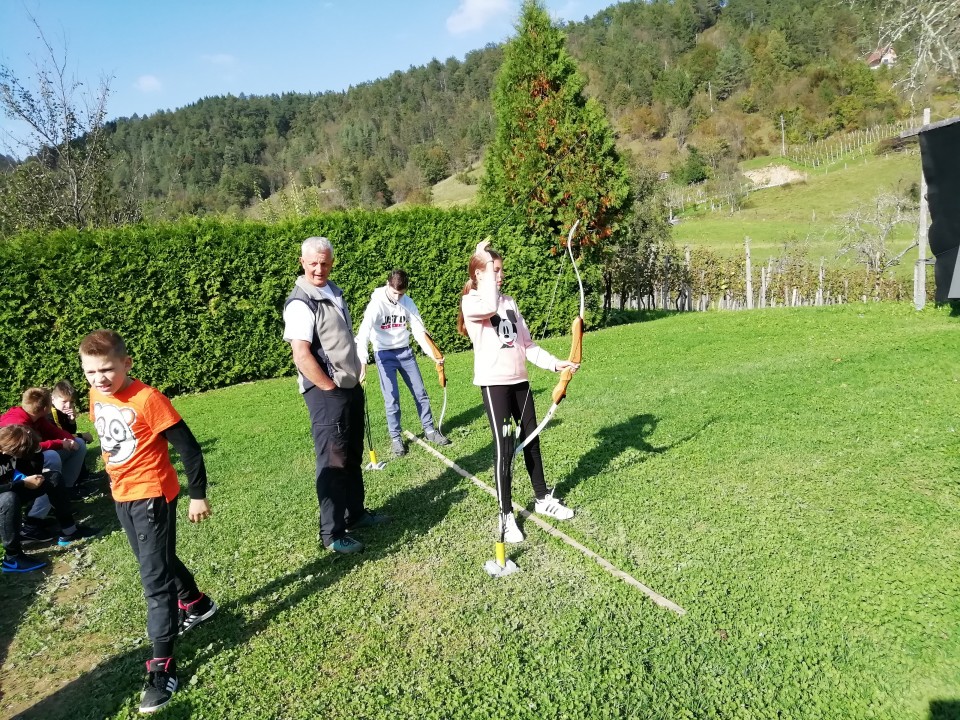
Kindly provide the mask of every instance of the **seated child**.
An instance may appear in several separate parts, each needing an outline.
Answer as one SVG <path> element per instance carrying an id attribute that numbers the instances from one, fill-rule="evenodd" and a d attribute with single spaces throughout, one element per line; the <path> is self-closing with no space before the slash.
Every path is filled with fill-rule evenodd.
<path id="1" fill-rule="evenodd" d="M 68 380 L 61 380 L 51 390 L 52 407 L 50 417 L 54 424 L 73 435 L 82 439 L 88 444 L 93 441 L 92 435 L 86 432 L 78 433 L 77 428 L 75 409 L 77 394 L 75 389 Z"/>
<path id="2" fill-rule="evenodd" d="M 0 427 L 11 425 L 23 425 L 34 429 L 40 437 L 40 446 L 44 459 L 44 469 L 61 473 L 64 487 L 74 488 L 86 455 L 86 444 L 84 440 L 56 426 L 48 417 L 52 407 L 52 399 L 50 390 L 46 388 L 32 387 L 23 392 L 21 404 L 10 409 L 0 417 Z M 49 513 L 50 505 L 46 496 L 41 496 L 30 511 L 30 517 L 41 521 Z"/>
<path id="3" fill-rule="evenodd" d="M 57 383 L 51 390 L 52 404 L 50 419 L 56 426 L 89 444 L 93 441 L 92 434 L 85 432 L 78 432 L 75 412 L 77 395 L 75 388 L 68 380 L 64 379 Z M 81 483 L 88 479 L 90 474 L 85 463 L 80 466 L 77 484 Z"/>
<path id="4" fill-rule="evenodd" d="M 21 405 L 11 408 L 0 417 L 0 426 L 15 425 L 24 425 L 35 430 L 40 438 L 40 449 L 44 452 L 46 466 L 62 472 L 65 487 L 71 487 L 75 484 L 86 453 L 86 440 L 56 426 L 48 417 L 53 406 L 51 390 L 45 388 L 33 387 L 23 392 Z"/>
<path id="5" fill-rule="evenodd" d="M 41 454 L 39 437 L 35 431 L 22 425 L 11 425 L 0 428 L 0 539 L 6 552 L 2 565 L 2 572 L 28 572 L 42 568 L 46 563 L 31 560 L 23 554 L 21 545 L 22 507 L 41 496 L 49 497 L 61 529 L 58 544 L 66 547 L 75 541 L 98 534 L 96 529 L 79 525 L 75 523 L 65 491 L 60 482 L 59 473 L 52 471 L 42 472 L 43 459 Z"/>

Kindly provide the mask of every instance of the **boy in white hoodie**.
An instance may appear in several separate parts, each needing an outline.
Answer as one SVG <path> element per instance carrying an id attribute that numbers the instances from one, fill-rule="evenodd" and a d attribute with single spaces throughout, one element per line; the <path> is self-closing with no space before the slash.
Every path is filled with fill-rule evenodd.
<path id="1" fill-rule="evenodd" d="M 427 341 L 425 327 L 416 304 L 406 293 L 409 281 L 406 271 L 395 269 L 389 273 L 387 284 L 375 290 L 365 310 L 356 340 L 358 354 L 365 365 L 369 363 L 368 344 L 372 341 L 386 412 L 386 417 L 394 456 L 399 457 L 407 452 L 401 436 L 401 414 L 397 376 L 399 372 L 414 398 L 425 438 L 436 445 L 447 445 L 451 442 L 435 429 L 428 396 L 409 341 L 411 331 L 424 353 L 440 364 L 444 360 L 434 358 Z"/>

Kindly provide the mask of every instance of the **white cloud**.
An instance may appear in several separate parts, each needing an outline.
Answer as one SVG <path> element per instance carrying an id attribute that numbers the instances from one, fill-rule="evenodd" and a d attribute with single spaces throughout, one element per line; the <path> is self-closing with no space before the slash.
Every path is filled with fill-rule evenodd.
<path id="1" fill-rule="evenodd" d="M 142 93 L 155 93 L 162 90 L 162 83 L 155 75 L 143 75 L 138 77 L 133 86 Z"/>
<path id="2" fill-rule="evenodd" d="M 502 15 L 511 14 L 514 10 L 514 2 L 510 0 L 462 0 L 461 4 L 453 14 L 447 18 L 446 25 L 449 32 L 455 35 L 479 30 L 493 20 Z"/>
<path id="3" fill-rule="evenodd" d="M 237 60 L 233 55 L 222 53 L 217 54 L 210 54 L 202 55 L 201 59 L 211 64 L 223 67 L 230 67 L 236 64 Z"/>

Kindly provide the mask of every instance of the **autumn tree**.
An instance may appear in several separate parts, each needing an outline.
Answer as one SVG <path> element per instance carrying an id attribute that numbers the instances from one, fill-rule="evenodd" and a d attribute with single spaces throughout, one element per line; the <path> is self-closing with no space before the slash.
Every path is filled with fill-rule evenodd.
<path id="1" fill-rule="evenodd" d="M 871 200 L 841 215 L 839 222 L 839 232 L 841 239 L 838 256 L 849 255 L 865 268 L 868 277 L 873 283 L 872 292 L 874 297 L 878 297 L 885 273 L 892 267 L 898 264 L 905 254 L 918 245 L 916 240 L 895 255 L 890 246 L 892 234 L 902 225 L 910 227 L 916 226 L 917 202 L 907 193 L 896 191 L 882 191 Z"/>
<path id="2" fill-rule="evenodd" d="M 580 220 L 576 243 L 584 249 L 602 244 L 612 233 L 631 205 L 630 177 L 614 143 L 614 135 L 599 103 L 583 96 L 585 81 L 565 47 L 565 36 L 552 22 L 543 5 L 536 0 L 524 0 L 516 36 L 508 42 L 492 96 L 497 122 L 496 138 L 489 149 L 480 186 L 480 202 L 500 218 L 514 213 L 525 222 L 527 247 L 514 249 L 523 257 L 524 279 L 515 279 L 538 291 L 552 284 L 551 275 L 557 274 L 549 251 L 562 249 L 569 229 Z"/>
<path id="3" fill-rule="evenodd" d="M 633 174 L 634 201 L 630 212 L 619 231 L 603 246 L 605 256 L 603 278 L 603 309 L 605 316 L 613 309 L 614 294 L 618 299 L 618 309 L 623 310 L 630 298 L 636 299 L 639 305 L 642 298 L 655 295 L 655 289 L 672 280 L 675 289 L 677 277 L 667 277 L 671 265 L 678 272 L 681 267 L 673 242 L 660 183 L 656 172 L 648 168 L 638 167 Z"/>
<path id="4" fill-rule="evenodd" d="M 58 53 L 32 17 L 44 50 L 43 60 L 36 63 L 32 79 L 22 79 L 9 67 L 0 65 L 0 105 L 7 116 L 20 122 L 26 129 L 24 135 L 11 137 L 19 156 L 28 158 L 0 181 L 0 234 L 10 234 L 26 230 L 111 224 L 139 219 L 139 205 L 118 196 L 111 183 L 105 133 L 105 122 L 109 83 L 103 79 L 93 94 L 83 92 L 84 84 L 69 74 L 66 49 Z"/>

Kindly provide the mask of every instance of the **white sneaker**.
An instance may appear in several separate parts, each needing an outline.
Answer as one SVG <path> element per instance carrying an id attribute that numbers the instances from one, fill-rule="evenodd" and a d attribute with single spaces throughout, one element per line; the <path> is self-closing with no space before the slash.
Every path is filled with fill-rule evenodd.
<path id="1" fill-rule="evenodd" d="M 560 500 L 553 497 L 552 493 L 548 493 L 544 498 L 536 500 L 534 509 L 536 513 L 554 518 L 558 520 L 568 520 L 574 517 L 574 511 L 570 508 L 564 505 Z"/>
<path id="2" fill-rule="evenodd" d="M 514 544 L 522 542 L 525 537 L 517 525 L 513 512 L 506 514 L 504 525 L 504 540 L 505 542 Z"/>

